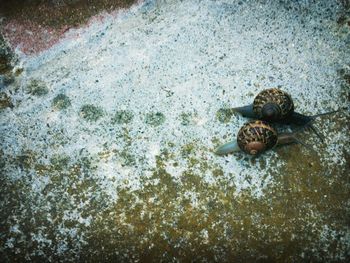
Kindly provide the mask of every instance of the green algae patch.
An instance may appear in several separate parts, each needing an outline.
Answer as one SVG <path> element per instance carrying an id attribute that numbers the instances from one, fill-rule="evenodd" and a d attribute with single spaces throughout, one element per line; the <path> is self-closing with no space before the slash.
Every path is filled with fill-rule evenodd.
<path id="1" fill-rule="evenodd" d="M 136 261 L 147 258 L 151 261 L 188 261 L 194 258 L 199 261 L 220 257 L 223 261 L 233 259 L 239 261 L 242 257 L 249 262 L 255 262 L 256 258 L 262 256 L 268 261 L 302 261 L 306 259 L 327 259 L 332 257 L 327 255 L 315 256 L 312 252 L 321 245 L 320 236 L 327 238 L 332 242 L 333 246 L 327 249 L 332 255 L 340 252 L 345 235 L 343 225 L 346 215 L 341 213 L 345 205 L 348 186 L 335 183 L 331 177 L 320 176 L 320 172 L 326 169 L 315 157 L 305 160 L 301 154 L 297 154 L 298 148 L 289 149 L 288 156 L 286 149 L 278 149 L 279 153 L 286 161 L 282 174 L 271 172 L 277 182 L 264 190 L 264 196 L 257 198 L 248 188 L 237 194 L 236 187 L 226 182 L 222 168 L 201 158 L 198 153 L 204 150 L 202 145 L 195 141 L 182 145 L 180 153 L 171 152 L 171 147 L 161 149 L 160 154 L 156 156 L 156 166 L 152 171 L 152 176 L 142 179 L 142 188 L 138 190 L 119 189 L 118 203 L 104 211 L 104 216 L 94 222 L 90 230 L 89 244 L 94 244 L 96 239 L 106 248 L 102 253 L 95 249 L 95 245 L 90 245 L 85 249 L 94 251 L 94 255 L 106 258 L 114 257 L 115 251 L 132 254 Z M 176 158 L 179 153 L 187 165 L 179 180 L 175 180 L 172 174 L 167 171 L 167 164 Z M 203 176 L 208 171 L 217 179 L 215 184 L 206 183 Z M 304 166 L 306 162 L 310 162 L 305 171 L 294 165 L 297 162 Z M 337 231 L 338 236 L 333 236 L 326 226 L 330 226 Z M 87 253 L 87 259 L 92 260 Z M 117 235 L 119 242 L 115 241 Z M 287 157 L 292 153 L 293 157 Z M 117 258 L 122 260 L 123 256 Z M 340 218 L 335 220 L 335 216 Z"/>
<path id="2" fill-rule="evenodd" d="M 83 105 L 80 110 L 80 116 L 84 119 L 90 122 L 94 122 L 98 120 L 102 117 L 103 117 L 104 113 L 102 108 L 91 104 L 85 104 L 87 105 Z"/>
<path id="3" fill-rule="evenodd" d="M 14 83 L 15 81 L 15 74 L 9 73 L 4 75 L 3 76 L 3 83 L 5 86 L 5 87 L 10 85 Z"/>
<path id="4" fill-rule="evenodd" d="M 188 143 L 182 146 L 181 149 L 181 154 L 183 158 L 188 158 L 191 154 L 195 154 L 194 153 L 197 148 L 198 143 L 197 141 L 193 141 L 195 142 Z"/>
<path id="5" fill-rule="evenodd" d="M 267 196 L 261 199 L 257 199 L 247 190 L 236 196 L 234 189 L 210 186 L 203 182 L 199 175 L 187 174 L 185 181 L 180 186 L 171 179 L 171 175 L 161 168 L 155 171 L 143 189 L 138 191 L 120 191 L 120 200 L 114 207 L 107 210 L 103 220 L 98 220 L 92 228 L 92 236 L 107 247 L 103 254 L 111 256 L 116 251 L 126 251 L 130 245 L 132 254 L 139 260 L 147 254 L 154 261 L 176 259 L 180 261 L 185 261 L 195 257 L 199 260 L 203 260 L 210 256 L 220 255 L 222 259 L 233 258 L 238 259 L 244 257 L 247 261 L 252 262 L 259 256 L 264 255 L 267 261 L 282 260 L 292 261 L 296 259 L 302 261 L 306 253 L 306 258 L 313 258 L 312 249 L 319 240 L 320 235 L 324 235 L 324 226 L 327 222 L 322 215 L 323 211 L 313 205 L 313 200 L 297 198 L 298 191 L 293 196 L 279 187 L 271 187 Z M 333 253 L 335 253 L 340 240 L 330 236 L 335 242 Z M 113 242 L 115 236 L 119 237 L 117 243 Z M 159 180 L 158 184 L 152 184 L 153 180 Z M 175 245 L 180 247 L 176 250 L 172 249 Z M 225 247 L 225 253 L 218 247 Z M 320 196 L 320 202 L 326 198 Z M 250 249 L 254 247 L 254 254 Z M 340 238 L 346 237 L 342 234 Z M 92 238 L 90 242 L 94 244 Z"/>
<path id="6" fill-rule="evenodd" d="M 26 93 L 36 96 L 40 97 L 45 95 L 48 94 L 49 90 L 45 82 L 37 79 L 32 79 L 26 87 L 25 90 Z"/>
<path id="7" fill-rule="evenodd" d="M 130 111 L 125 110 L 121 110 L 116 112 L 112 119 L 112 124 L 127 124 L 131 122 L 134 116 L 134 114 Z"/>
<path id="8" fill-rule="evenodd" d="M 96 177 L 90 176 L 96 171 L 95 162 L 118 152 L 107 150 L 94 158 L 88 155 L 75 162 L 71 162 L 62 155 L 56 155 L 51 158 L 51 164 L 47 167 L 38 164 L 34 165 L 36 172 L 41 168 L 43 174 L 50 174 L 51 183 L 42 191 L 49 200 L 56 204 L 52 213 L 56 223 L 60 223 L 68 230 L 80 229 L 85 232 L 81 260 L 91 262 L 97 257 L 106 260 L 128 260 L 132 257 L 135 261 L 147 259 L 151 261 L 189 261 L 194 258 L 199 261 L 220 258 L 223 262 L 228 259 L 239 261 L 242 257 L 249 262 L 253 262 L 262 254 L 267 261 L 302 261 L 316 258 L 312 251 L 320 246 L 320 236 L 328 238 L 334 244 L 326 250 L 331 253 L 339 253 L 345 234 L 343 226 L 347 216 L 343 214 L 348 187 L 332 177 L 319 176 L 327 168 L 317 161 L 317 156 L 305 160 L 301 154 L 297 154 L 300 149 L 296 147 L 289 149 L 278 149 L 279 153 L 286 162 L 281 174 L 273 174 L 277 182 L 266 188 L 264 196 L 258 198 L 249 190 L 243 190 L 238 194 L 236 188 L 223 179 L 223 169 L 200 157 L 200 153 L 206 148 L 197 141 L 192 141 L 182 146 L 180 152 L 173 152 L 173 143 L 166 142 L 164 147 L 156 157 L 156 166 L 150 171 L 151 175 L 140 180 L 142 185 L 140 189 L 132 190 L 122 186 L 117 187 L 118 197 L 117 202 L 106 204 L 108 197 L 103 195 Z M 187 166 L 178 181 L 167 170 L 167 165 L 176 159 L 180 154 Z M 86 204 L 79 220 L 61 216 L 64 212 L 81 203 Z M 43 214 L 37 214 L 38 221 L 29 225 L 35 227 L 44 222 L 54 232 L 53 224 Z M 215 184 L 208 184 L 202 176 L 208 171 L 217 179 Z M 133 142 L 129 131 L 126 127 L 122 133 L 122 140 Z M 35 163 L 37 158 L 35 153 L 26 152 L 28 163 Z M 339 236 L 333 236 L 326 226 L 336 230 Z M 88 227 L 80 222 L 92 217 Z M 50 196 L 52 192 L 63 197 Z M 90 193 L 99 193 L 92 198 Z M 325 254 L 321 259 L 330 259 Z M 104 246 L 103 252 L 97 248 Z M 294 164 L 300 162 L 300 167 Z M 301 166 L 307 170 L 302 171 Z M 338 175 L 342 172 L 336 171 Z"/>
<path id="9" fill-rule="evenodd" d="M 53 165 L 56 170 L 62 170 L 68 167 L 68 165 L 70 161 L 70 157 L 65 155 L 60 155 L 56 154 L 50 159 L 50 163 Z"/>
<path id="10" fill-rule="evenodd" d="M 13 108 L 14 106 L 12 102 L 10 97 L 4 92 L 0 92 L 0 110 L 2 109 L 9 108 Z"/>
<path id="11" fill-rule="evenodd" d="M 216 118 L 219 122 L 224 123 L 228 123 L 231 119 L 234 114 L 234 110 L 230 108 L 220 108 L 216 113 Z"/>
<path id="12" fill-rule="evenodd" d="M 9 60 L 7 56 L 0 54 L 0 74 L 2 74 L 6 73 L 10 71 L 12 67 Z"/>
<path id="13" fill-rule="evenodd" d="M 180 117 L 181 125 L 186 126 L 192 125 L 194 122 L 194 118 L 197 117 L 197 113 L 188 112 L 185 112 L 181 113 L 179 117 Z"/>
<path id="14" fill-rule="evenodd" d="M 67 95 L 63 94 L 59 94 L 53 99 L 52 104 L 53 109 L 62 110 L 66 109 L 71 106 L 71 101 L 69 97 Z"/>
<path id="15" fill-rule="evenodd" d="M 135 155 L 132 154 L 128 152 L 128 150 L 127 149 L 123 151 L 119 154 L 122 166 L 132 166 L 136 164 L 136 159 Z"/>
<path id="16" fill-rule="evenodd" d="M 13 67 L 11 63 L 15 56 L 14 54 L 5 40 L 1 32 L 0 33 L 0 74 L 4 74 L 9 73 L 12 69 Z"/>
<path id="17" fill-rule="evenodd" d="M 16 157 L 16 163 L 21 167 L 28 169 L 34 166 L 36 162 L 38 154 L 34 151 L 30 150 L 24 150 L 21 154 Z"/>
<path id="18" fill-rule="evenodd" d="M 147 113 L 145 117 L 145 123 L 151 126 L 158 126 L 162 125 L 165 121 L 165 119 L 166 119 L 164 114 L 160 112 L 150 112 L 152 113 Z"/>
<path id="19" fill-rule="evenodd" d="M 215 177 L 219 177 L 224 175 L 224 173 L 222 169 L 221 169 L 215 168 L 217 169 L 213 169 L 212 172 L 213 176 Z"/>
<path id="20" fill-rule="evenodd" d="M 15 247 L 21 250 L 14 256 L 11 251 L 11 247 L 5 247 L 2 251 L 10 258 L 15 258 L 24 262 L 28 251 L 38 249 L 36 241 L 31 240 L 33 236 L 40 236 L 42 231 L 45 230 L 45 238 L 51 239 L 50 245 L 58 246 L 64 244 L 71 245 L 81 240 L 81 234 L 86 231 L 93 215 L 97 215 L 101 211 L 105 210 L 105 205 L 108 200 L 108 196 L 104 193 L 100 186 L 99 179 L 93 176 L 95 169 L 85 158 L 91 159 L 87 155 L 73 162 L 68 162 L 64 156 L 54 156 L 51 160 L 51 164 L 46 165 L 38 161 L 36 157 L 28 158 L 36 154 L 26 151 L 21 155 L 25 157 L 26 161 L 32 169 L 27 175 L 26 180 L 10 180 L 0 179 L 1 189 L 6 191 L 0 199 L 10 206 L 1 206 L 0 212 L 9 216 L 8 219 L 2 222 L 2 226 L 9 228 L 14 225 L 13 217 L 16 217 L 15 224 L 22 232 L 9 232 L 3 235 L 0 242 L 11 239 Z M 47 183 L 32 188 L 32 174 L 37 174 L 36 180 Z M 74 234 L 67 238 L 63 232 L 57 231 L 57 224 L 64 230 Z M 31 259 L 41 261 L 45 261 L 48 256 L 42 257 L 38 255 Z M 44 243 L 41 248 L 49 249 Z M 92 198 L 92 193 L 99 193 Z M 6 162 L 10 162 L 8 155 Z M 15 164 L 19 164 L 14 157 Z M 75 211 L 73 217 L 71 211 Z M 72 255 L 67 254 L 70 257 L 75 257 Z"/>
<path id="21" fill-rule="evenodd" d="M 133 139 L 131 135 L 130 134 L 130 128 L 126 127 L 122 127 L 122 129 L 118 131 L 117 130 L 116 136 L 116 140 L 121 141 L 125 144 L 125 146 L 124 150 L 129 149 L 129 147 L 131 147 Z"/>
<path id="22" fill-rule="evenodd" d="M 6 164 L 4 152 L 0 149 L 0 169 L 4 168 Z"/>

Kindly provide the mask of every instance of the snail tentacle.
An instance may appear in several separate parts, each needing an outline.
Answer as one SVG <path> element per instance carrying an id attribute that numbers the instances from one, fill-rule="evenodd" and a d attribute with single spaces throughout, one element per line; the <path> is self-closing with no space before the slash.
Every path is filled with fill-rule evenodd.
<path id="1" fill-rule="evenodd" d="M 312 123 L 308 123 L 310 124 L 307 124 L 307 128 L 308 126 L 316 135 L 321 141 L 322 142 L 324 142 L 324 138 L 325 139 L 323 135 L 322 136 Z"/>
<path id="2" fill-rule="evenodd" d="M 309 150 L 315 153 L 318 153 L 311 147 L 313 146 L 311 146 L 296 138 L 295 137 L 295 141 L 298 145 L 299 144 L 303 146 Z"/>
<path id="3" fill-rule="evenodd" d="M 253 104 L 249 104 L 251 105 L 248 105 L 240 107 L 232 108 L 232 109 L 233 112 L 237 112 L 241 114 L 244 117 L 251 118 L 255 118 L 257 117 L 253 109 Z"/>
<path id="4" fill-rule="evenodd" d="M 300 113 L 294 112 L 293 113 L 290 117 L 286 119 L 286 122 L 294 124 L 300 126 L 305 126 L 316 119 L 316 118 L 320 117 L 337 113 L 343 110 L 344 109 L 338 109 L 340 110 L 336 110 L 318 114 L 310 116 L 306 116 L 306 115 Z"/>
<path id="5" fill-rule="evenodd" d="M 295 137 L 296 132 L 291 132 L 293 133 L 282 133 L 278 135 L 278 139 L 277 146 L 279 146 L 291 144 L 299 144 L 303 146 L 309 150 L 313 152 L 316 152 L 311 146 L 305 143 L 299 139 Z"/>
<path id="6" fill-rule="evenodd" d="M 341 108 L 341 109 L 330 111 L 323 113 L 317 114 L 310 117 L 313 119 L 314 119 L 322 116 L 334 114 L 342 111 L 343 110 L 347 109 L 345 108 Z"/>
<path id="7" fill-rule="evenodd" d="M 320 132 L 313 126 L 313 122 L 319 117 L 337 113 L 338 112 L 342 111 L 344 109 L 338 109 L 340 110 L 336 110 L 318 114 L 310 116 L 308 116 L 295 112 L 293 113 L 289 119 L 287 119 L 288 122 L 299 126 L 302 126 L 302 129 L 309 128 L 313 131 L 322 142 L 324 142 L 324 136 L 320 134 Z"/>

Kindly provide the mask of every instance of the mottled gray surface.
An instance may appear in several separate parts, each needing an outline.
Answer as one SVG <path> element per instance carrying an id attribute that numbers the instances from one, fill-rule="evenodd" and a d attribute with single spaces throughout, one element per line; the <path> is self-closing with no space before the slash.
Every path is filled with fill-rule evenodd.
<path id="1" fill-rule="evenodd" d="M 326 138 L 323 144 L 311 132 L 300 133 L 300 139 L 313 146 L 314 152 L 297 145 L 276 149 L 256 158 L 238 154 L 222 157 L 213 155 L 212 150 L 219 144 L 232 139 L 246 119 L 232 113 L 229 108 L 251 103 L 255 95 L 264 88 L 279 87 L 291 94 L 298 112 L 313 114 L 348 106 L 350 68 L 348 15 L 346 6 L 332 1 L 186 1 L 147 1 L 124 12 L 108 15 L 85 28 L 70 30 L 62 41 L 51 49 L 34 56 L 20 55 L 19 67 L 25 70 L 2 91 L 11 101 L 13 106 L 0 108 L 1 152 L 1 221 L 0 252 L 6 260 L 95 261 L 153 261 L 264 262 L 347 261 L 349 257 L 349 130 L 348 111 L 319 119 L 316 125 Z"/>

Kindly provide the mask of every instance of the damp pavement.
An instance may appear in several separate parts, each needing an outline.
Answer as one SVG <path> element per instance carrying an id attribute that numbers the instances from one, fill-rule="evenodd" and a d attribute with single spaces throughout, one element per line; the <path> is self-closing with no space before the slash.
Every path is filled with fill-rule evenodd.
<path id="1" fill-rule="evenodd" d="M 350 256 L 349 207 L 349 100 L 350 72 L 349 35 L 350 27 L 349 4 L 345 1 L 198 1 L 138 1 L 116 9 L 100 10 L 79 22 L 56 26 L 57 38 L 47 46 L 35 47 L 43 38 L 40 29 L 27 44 L 15 32 L 35 32 L 31 23 L 29 27 L 14 15 L 2 21 L 0 68 L 0 170 L 1 174 L 0 217 L 0 253 L 4 262 L 97 262 L 348 262 Z M 250 157 L 241 153 L 220 157 L 212 154 L 215 147 L 234 138 L 241 125 L 247 120 L 233 113 L 231 108 L 250 103 L 260 90 L 277 86 L 292 95 L 297 111 L 309 115 L 345 108 L 342 112 L 317 119 L 315 125 L 326 139 L 323 143 L 311 132 L 298 132 L 297 137 L 310 146 L 312 150 L 298 144 L 277 148 L 258 157 Z"/>

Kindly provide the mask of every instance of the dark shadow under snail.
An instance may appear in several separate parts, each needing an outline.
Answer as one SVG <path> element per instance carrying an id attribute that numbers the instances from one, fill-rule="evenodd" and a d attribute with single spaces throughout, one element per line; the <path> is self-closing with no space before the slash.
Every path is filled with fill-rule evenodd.
<path id="1" fill-rule="evenodd" d="M 239 131 L 237 135 L 237 140 L 229 142 L 216 148 L 214 152 L 218 155 L 224 155 L 235 152 L 242 151 L 251 155 L 257 155 L 273 148 L 276 146 L 297 143 L 307 146 L 295 137 L 295 132 L 286 133 L 282 133 L 278 134 L 276 130 L 270 125 L 266 122 L 258 120 L 256 120 L 244 124 Z"/>
<path id="2" fill-rule="evenodd" d="M 312 124 L 314 120 L 318 117 L 335 113 L 341 110 L 336 110 L 311 116 L 307 116 L 294 111 L 294 105 L 291 96 L 287 93 L 281 90 L 276 88 L 262 90 L 255 98 L 252 104 L 240 107 L 234 108 L 232 110 L 239 113 L 244 117 L 262 120 L 270 122 L 278 122 L 284 124 L 292 124 L 298 126 L 309 127 L 323 142 L 323 137 Z"/>

